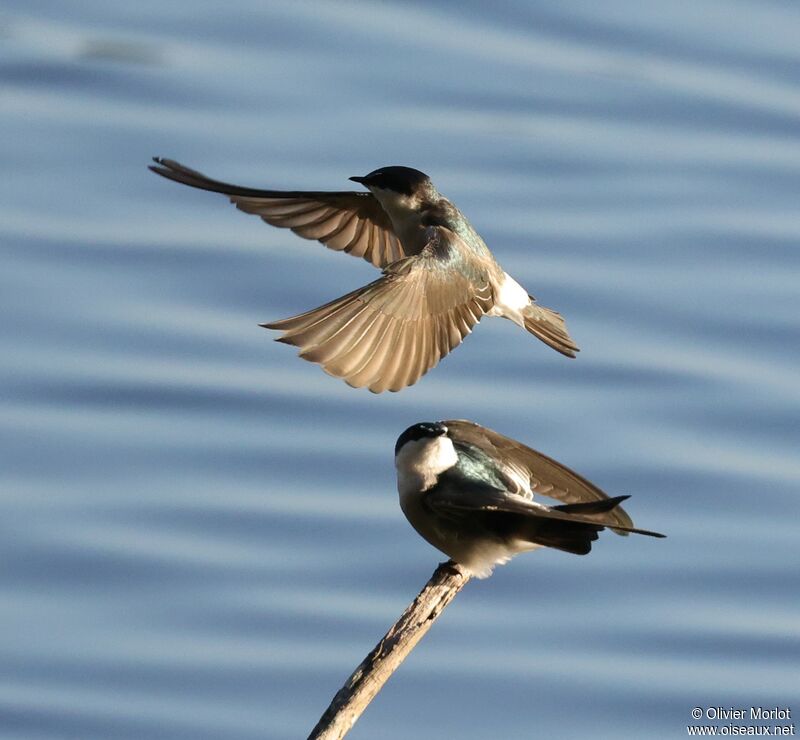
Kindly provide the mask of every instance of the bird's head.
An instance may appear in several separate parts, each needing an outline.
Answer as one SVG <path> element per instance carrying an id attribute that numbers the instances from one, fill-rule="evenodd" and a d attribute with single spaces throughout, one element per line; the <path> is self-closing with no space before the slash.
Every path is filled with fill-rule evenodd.
<path id="1" fill-rule="evenodd" d="M 381 190 L 393 192 L 401 195 L 410 196 L 430 182 L 430 178 L 425 173 L 412 168 L 401 166 L 387 166 L 375 170 L 364 176 L 354 176 L 349 178 L 350 180 L 364 185 L 371 190 Z"/>
<path id="2" fill-rule="evenodd" d="M 405 490 L 424 491 L 435 485 L 440 474 L 457 464 L 458 457 L 452 441 L 448 436 L 448 427 L 442 422 L 422 422 L 409 427 L 398 438 L 395 449 L 395 465 L 398 476 L 398 484 L 401 494 Z"/>
<path id="3" fill-rule="evenodd" d="M 435 439 L 441 437 L 446 436 L 448 431 L 447 427 L 442 422 L 422 422 L 413 425 L 406 429 L 399 437 L 396 443 L 395 450 L 395 456 L 398 455 L 403 447 L 412 442 L 419 442 L 420 440 Z"/>
<path id="4" fill-rule="evenodd" d="M 390 212 L 397 210 L 416 210 L 423 203 L 437 193 L 430 179 L 425 173 L 412 168 L 401 166 L 387 166 L 375 170 L 364 176 L 349 177 L 351 181 L 357 182 L 367 187 L 384 207 Z"/>

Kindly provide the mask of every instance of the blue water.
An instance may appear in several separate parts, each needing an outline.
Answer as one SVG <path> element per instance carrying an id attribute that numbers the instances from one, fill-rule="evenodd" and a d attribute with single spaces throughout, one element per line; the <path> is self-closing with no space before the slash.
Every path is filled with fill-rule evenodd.
<path id="1" fill-rule="evenodd" d="M 412 421 L 465 416 L 526 442 L 576 468 L 612 494 L 634 494 L 627 508 L 638 525 L 669 533 L 667 541 L 605 535 L 586 559 L 548 550 L 524 556 L 464 590 L 355 726 L 351 738 L 685 737 L 692 707 L 800 706 L 799 518 L 800 512 L 800 5 L 790 0 L 635 2 L 450 3 L 200 2 L 6 0 L 0 19 L 0 736 L 11 739 L 304 738 L 340 685 L 416 593 L 442 558 L 408 526 L 397 505 L 391 452 L 397 435 Z M 370 395 L 327 376 L 256 325 L 308 309 L 374 279 L 371 267 L 238 213 L 221 198 L 160 180 L 145 169 L 151 155 L 170 156 L 217 177 L 254 186 L 340 190 L 348 177 L 388 163 L 419 167 L 467 214 L 505 267 L 545 304 L 564 313 L 582 354 L 569 362 L 508 323 L 490 319 L 421 383 L 399 394 Z"/>

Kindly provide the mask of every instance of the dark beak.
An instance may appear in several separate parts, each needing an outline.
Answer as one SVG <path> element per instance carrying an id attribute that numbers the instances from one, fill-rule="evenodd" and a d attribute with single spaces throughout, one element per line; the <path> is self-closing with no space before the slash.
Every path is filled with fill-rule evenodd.
<path id="1" fill-rule="evenodd" d="M 347 178 L 350 180 L 364 185 L 366 178 L 361 176 L 354 176 Z"/>

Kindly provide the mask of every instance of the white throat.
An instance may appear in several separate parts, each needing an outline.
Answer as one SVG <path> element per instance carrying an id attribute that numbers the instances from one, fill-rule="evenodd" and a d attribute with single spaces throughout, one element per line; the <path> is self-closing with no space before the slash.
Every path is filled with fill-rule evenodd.
<path id="1" fill-rule="evenodd" d="M 420 493 L 427 490 L 436 484 L 439 475 L 456 464 L 458 457 L 451 440 L 445 436 L 429 437 L 407 442 L 399 451 L 395 459 L 398 481 L 398 490 L 401 496 Z"/>

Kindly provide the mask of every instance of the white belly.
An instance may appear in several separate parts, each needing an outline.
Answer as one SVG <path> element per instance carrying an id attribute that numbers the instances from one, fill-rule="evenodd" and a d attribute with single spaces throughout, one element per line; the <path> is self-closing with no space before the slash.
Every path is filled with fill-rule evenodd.
<path id="1" fill-rule="evenodd" d="M 490 576 L 495 566 L 505 564 L 517 554 L 538 548 L 542 546 L 530 542 L 518 541 L 507 543 L 500 543 L 488 540 L 474 540 L 468 543 L 462 542 L 450 556 L 472 575 L 478 578 L 486 578 Z"/>

